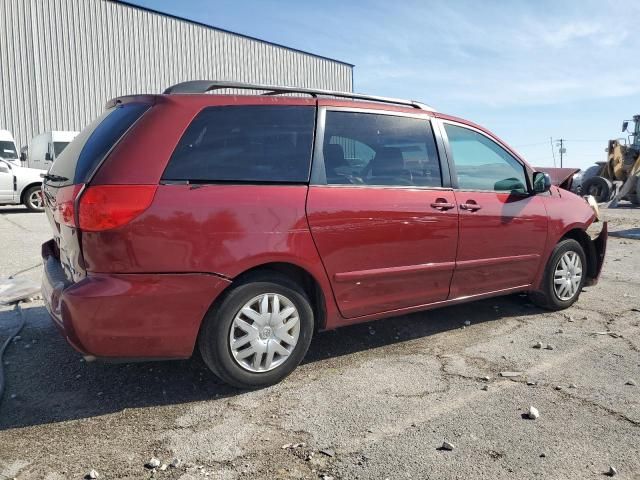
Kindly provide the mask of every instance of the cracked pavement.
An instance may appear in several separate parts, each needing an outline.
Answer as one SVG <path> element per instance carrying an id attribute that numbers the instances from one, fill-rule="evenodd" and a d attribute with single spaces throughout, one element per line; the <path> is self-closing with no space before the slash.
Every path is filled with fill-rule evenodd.
<path id="1" fill-rule="evenodd" d="M 525 296 L 515 295 L 389 319 L 317 334 L 303 363 L 284 383 L 256 392 L 240 392 L 219 383 L 197 357 L 187 361 L 126 364 L 85 363 L 54 329 L 39 301 L 23 305 L 28 321 L 21 340 L 11 345 L 6 354 L 7 393 L 0 401 L 0 479 L 78 479 L 93 468 L 104 478 L 228 479 L 283 478 L 389 479 L 404 478 L 462 479 L 601 478 L 612 464 L 623 478 L 640 479 L 640 386 L 625 385 L 628 380 L 640 381 L 640 241 L 611 237 L 602 278 L 597 286 L 587 288 L 574 308 L 550 314 L 531 305 Z M 0 242 L 12 252 L 1 256 L 0 277 L 38 263 L 40 243 L 50 237 L 45 217 L 21 208 L 0 208 Z M 613 232 L 640 226 L 640 209 L 603 210 Z M 165 463 L 180 457 L 182 466 L 152 473 L 143 466 L 153 455 Z M 4 306 L 0 310 L 0 342 L 17 320 L 15 311 Z M 537 421 L 522 418 L 532 404 L 541 412 Z M 444 438 L 457 446 L 453 451 L 438 450 Z M 521 377 L 500 378 L 501 371 L 522 371 Z M 553 350 L 532 348 L 537 341 L 555 346 Z M 39 270 L 25 274 L 37 279 Z M 319 452 L 331 448 L 333 456 Z"/>

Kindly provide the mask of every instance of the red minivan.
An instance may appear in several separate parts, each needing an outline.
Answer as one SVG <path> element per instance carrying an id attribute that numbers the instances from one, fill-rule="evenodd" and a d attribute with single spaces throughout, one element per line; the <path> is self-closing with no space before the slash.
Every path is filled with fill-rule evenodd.
<path id="1" fill-rule="evenodd" d="M 46 176 L 42 191 L 54 238 L 43 245 L 43 295 L 52 318 L 71 344 L 83 354 L 100 358 L 149 359 L 191 357 L 197 343 L 205 363 L 223 380 L 238 387 L 255 388 L 275 383 L 291 372 L 304 357 L 314 332 L 405 313 L 517 292 L 529 292 L 534 302 L 548 309 L 563 309 L 576 302 L 583 286 L 597 282 L 606 246 L 606 222 L 594 239 L 586 230 L 597 220 L 597 211 L 587 200 L 552 185 L 548 173 L 536 172 L 506 144 L 477 124 L 439 113 L 417 102 L 330 91 L 222 82 L 196 81 L 175 85 L 160 95 L 140 95 L 118 98 L 66 148 Z M 205 93 L 229 88 L 255 91 L 249 95 Z"/>

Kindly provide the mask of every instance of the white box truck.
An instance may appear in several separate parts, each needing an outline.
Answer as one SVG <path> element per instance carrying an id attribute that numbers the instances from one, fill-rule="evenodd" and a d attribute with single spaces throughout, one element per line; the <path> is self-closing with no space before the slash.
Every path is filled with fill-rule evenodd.
<path id="1" fill-rule="evenodd" d="M 79 132 L 71 131 L 50 131 L 41 134 L 33 138 L 28 144 L 28 148 L 26 154 L 26 162 L 28 167 L 37 169 L 48 170 L 53 162 L 61 153 L 68 144 L 77 136 Z"/>

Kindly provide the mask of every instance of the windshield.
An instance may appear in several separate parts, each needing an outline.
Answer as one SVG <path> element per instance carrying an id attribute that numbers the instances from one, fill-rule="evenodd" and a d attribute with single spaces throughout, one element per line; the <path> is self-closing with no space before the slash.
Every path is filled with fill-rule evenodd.
<path id="1" fill-rule="evenodd" d="M 54 156 L 56 159 L 69 144 L 71 142 L 55 142 L 53 143 L 54 149 Z"/>
<path id="2" fill-rule="evenodd" d="M 18 157 L 16 149 L 14 143 L 9 141 L 0 141 L 0 158 L 11 159 L 17 159 Z"/>

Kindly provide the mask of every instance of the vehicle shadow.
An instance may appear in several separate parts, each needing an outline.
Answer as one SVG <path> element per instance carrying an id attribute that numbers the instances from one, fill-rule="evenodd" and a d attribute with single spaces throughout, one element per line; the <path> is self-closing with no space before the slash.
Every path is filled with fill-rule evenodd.
<path id="1" fill-rule="evenodd" d="M 609 232 L 609 236 L 629 239 L 640 240 L 640 228 L 631 228 L 624 230 L 618 230 Z"/>
<path id="2" fill-rule="evenodd" d="M 5 354 L 5 378 L 7 383 L 4 398 L 0 399 L 0 430 L 99 416 L 132 408 L 174 405 L 242 394 L 240 390 L 225 385 L 210 372 L 196 353 L 190 360 L 158 362 L 126 363 L 84 362 L 81 356 L 70 347 L 48 319 L 45 309 L 39 306 L 29 308 L 25 305 L 26 324 L 19 341 L 11 343 Z M 462 327 L 466 319 L 474 324 L 493 321 L 506 317 L 538 314 L 542 311 L 528 303 L 526 298 L 514 295 L 430 311 L 411 314 L 316 334 L 303 364 L 321 362 L 329 359 L 428 336 Z M 17 312 L 11 310 L 0 311 L 0 343 L 4 340 L 18 322 Z"/>
<path id="3" fill-rule="evenodd" d="M 16 205 L 14 206 L 0 206 L 0 215 L 8 215 L 17 214 L 32 213 L 36 214 L 42 212 L 31 212 L 25 207 L 21 205 Z"/>

